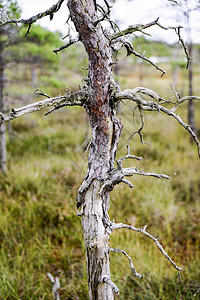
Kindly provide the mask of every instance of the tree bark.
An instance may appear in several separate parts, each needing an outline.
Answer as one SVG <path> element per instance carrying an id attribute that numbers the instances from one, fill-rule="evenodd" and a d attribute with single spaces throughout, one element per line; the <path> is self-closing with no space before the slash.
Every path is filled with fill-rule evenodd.
<path id="1" fill-rule="evenodd" d="M 109 254 L 109 250 L 108 243 L 109 236 L 106 232 L 103 222 L 103 214 L 104 216 L 103 207 L 103 199 L 99 195 L 101 185 L 101 181 L 95 180 L 90 186 L 85 196 L 84 204 L 82 207 L 81 216 L 82 214 L 82 225 L 84 234 L 84 238 L 87 264 L 88 276 L 89 295 L 90 299 L 106 300 L 110 300 L 114 299 L 112 290 L 111 286 L 103 282 L 104 278 L 110 278 Z"/>
<path id="2" fill-rule="evenodd" d="M 103 219 L 107 217 L 108 209 L 109 195 L 100 193 L 103 180 L 107 177 L 114 165 L 115 152 L 113 146 L 115 142 L 113 138 L 113 128 L 116 127 L 113 122 L 114 116 L 111 106 L 110 99 L 110 84 L 112 55 L 109 42 L 100 24 L 94 25 L 97 20 L 96 12 L 96 8 L 93 0 L 81 0 L 77 1 L 73 0 L 69 0 L 68 5 L 71 17 L 79 34 L 79 38 L 84 45 L 89 59 L 89 71 L 86 85 L 90 90 L 90 96 L 88 100 L 84 105 L 89 117 L 92 133 L 92 137 L 88 161 L 88 172 L 79 190 L 78 202 L 78 206 L 81 206 L 82 225 L 84 234 L 84 238 L 87 262 L 89 293 L 90 299 L 101 300 L 114 299 L 113 290 L 110 284 L 104 282 L 104 278 L 110 280 L 109 251 L 108 240 L 109 236 L 103 223 Z"/>
<path id="3" fill-rule="evenodd" d="M 6 154 L 6 129 L 5 124 L 1 124 L 0 127 L 0 168 L 2 171 L 6 171 L 7 170 L 6 161 L 7 161 Z M 1 44 L 1 40 L 0 42 L 0 110 L 3 114 L 5 112 L 4 105 L 4 66 L 3 51 L 3 47 Z M 1 37 L 1 33 L 0 31 L 0 35 Z"/>

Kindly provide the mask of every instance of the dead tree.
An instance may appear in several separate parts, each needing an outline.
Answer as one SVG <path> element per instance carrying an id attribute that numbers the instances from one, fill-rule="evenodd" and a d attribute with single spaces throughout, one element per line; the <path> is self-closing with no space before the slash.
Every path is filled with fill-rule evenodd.
<path id="1" fill-rule="evenodd" d="M 116 160 L 116 153 L 123 126 L 121 119 L 115 113 L 120 102 L 132 101 L 135 105 L 135 109 L 139 110 L 141 118 L 141 128 L 136 132 L 143 143 L 142 132 L 144 124 L 143 111 L 160 112 L 172 117 L 191 134 L 198 148 L 198 153 L 200 157 L 200 144 L 194 132 L 175 112 L 180 104 L 191 99 L 200 100 L 200 97 L 181 97 L 172 85 L 175 100 L 166 100 L 151 90 L 142 87 L 121 91 L 114 79 L 112 73 L 112 57 L 121 47 L 125 47 L 128 55 L 133 54 L 151 63 L 148 59 L 134 50 L 128 39 L 131 33 L 142 32 L 147 28 L 157 25 L 165 30 L 175 30 L 181 43 L 180 28 L 167 28 L 162 26 L 158 19 L 150 23 L 133 25 L 122 31 L 110 20 L 110 12 L 111 8 L 106 0 L 104 8 L 93 0 L 68 0 L 67 2 L 70 14 L 70 18 L 74 24 L 77 32 L 77 37 L 73 38 L 69 35 L 69 40 L 66 45 L 53 51 L 57 53 L 75 43 L 82 42 L 89 57 L 89 70 L 84 86 L 75 92 L 69 91 L 64 95 L 52 98 L 40 90 L 36 90 L 36 93 L 47 98 L 38 102 L 19 108 L 13 108 L 8 115 L 1 113 L 1 124 L 25 114 L 40 110 L 49 106 L 53 107 L 47 114 L 66 106 L 82 106 L 86 111 L 89 117 L 92 134 L 89 148 L 88 163 L 88 171 L 78 191 L 77 200 L 78 214 L 81 218 L 83 230 L 87 263 L 89 294 L 90 299 L 97 300 L 114 299 L 114 295 L 119 293 L 117 286 L 112 282 L 110 272 L 109 255 L 111 251 L 124 254 L 128 258 L 133 275 L 143 278 L 135 269 L 131 257 L 123 250 L 110 248 L 108 241 L 113 231 L 124 228 L 139 232 L 143 234 L 154 241 L 159 249 L 178 271 L 181 270 L 164 250 L 159 241 L 146 231 L 146 226 L 140 229 L 121 223 L 115 223 L 110 221 L 108 213 L 110 197 L 110 193 L 116 185 L 123 183 L 132 188 L 132 183 L 126 179 L 132 176 L 152 176 L 156 178 L 170 179 L 167 175 L 148 172 L 141 172 L 137 167 L 123 168 L 123 162 L 128 159 L 142 160 L 142 158 L 133 155 L 128 143 L 126 155 Z M 32 23 L 45 16 L 49 15 L 51 20 L 65 0 L 60 0 L 46 11 L 26 20 L 8 20 L 0 25 L 1 27 L 10 22 L 28 24 L 27 33 L 30 32 Z M 101 21 L 107 21 L 110 27 L 109 31 L 102 26 Z M 164 73 L 158 66 L 152 63 L 157 69 Z"/>
<path id="2" fill-rule="evenodd" d="M 184 28 L 186 37 L 186 43 L 188 48 L 188 52 L 190 59 L 188 66 L 188 92 L 191 97 L 193 94 L 193 71 L 194 67 L 193 60 L 193 50 L 192 31 L 193 31 L 192 24 L 192 15 L 194 12 L 198 12 L 200 8 L 200 4 L 199 0 L 192 1 L 188 0 L 181 0 L 177 2 L 176 1 L 172 1 L 171 5 L 178 10 L 177 11 L 177 16 L 180 22 L 184 24 Z M 195 112 L 193 100 L 192 100 L 188 102 L 188 123 L 191 127 L 194 132 L 197 133 L 197 131 L 195 123 Z"/>

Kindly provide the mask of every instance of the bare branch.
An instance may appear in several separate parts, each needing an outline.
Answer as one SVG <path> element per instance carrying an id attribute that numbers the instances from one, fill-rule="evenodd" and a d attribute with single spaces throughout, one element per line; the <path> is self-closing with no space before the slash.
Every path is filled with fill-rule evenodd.
<path id="1" fill-rule="evenodd" d="M 42 110 L 43 109 L 50 106 L 54 106 L 54 110 L 64 106 L 82 106 L 86 100 L 88 96 L 87 92 L 83 90 L 78 90 L 80 91 L 72 92 L 68 92 L 64 95 L 61 95 L 56 97 L 50 98 L 40 101 L 24 106 L 20 108 L 12 108 L 11 112 L 7 115 L 5 115 L 0 112 L 0 124 L 7 122 L 23 115 Z"/>
<path id="2" fill-rule="evenodd" d="M 195 100 L 200 101 L 200 97 L 194 96 L 186 96 L 181 98 L 180 97 L 179 102 L 180 104 L 186 101 Z"/>
<path id="3" fill-rule="evenodd" d="M 122 168 L 122 161 L 129 159 L 135 159 L 141 161 L 142 161 L 142 157 L 138 157 L 130 154 L 130 148 L 128 144 L 127 146 L 127 150 L 128 150 L 126 155 L 125 156 L 120 158 L 116 161 L 117 163 L 118 170 L 120 170 L 121 172 Z"/>
<path id="4" fill-rule="evenodd" d="M 189 55 L 188 50 L 187 52 L 187 48 L 180 34 L 180 31 L 181 27 L 177 27 L 176 29 L 175 27 L 175 32 L 177 33 L 179 40 L 182 45 L 186 56 L 187 62 L 186 69 L 188 68 L 191 58 Z"/>
<path id="5" fill-rule="evenodd" d="M 48 98 L 52 98 L 50 96 L 44 93 L 41 89 L 37 88 L 35 91 L 35 94 L 47 97 Z"/>
<path id="6" fill-rule="evenodd" d="M 66 44 L 58 48 L 53 50 L 53 52 L 57 54 L 58 52 L 63 50 L 76 43 L 79 41 L 79 37 L 77 35 L 77 37 L 73 39 L 69 39 L 69 42 Z"/>
<path id="7" fill-rule="evenodd" d="M 133 94 L 137 95 L 139 93 L 144 94 L 148 96 L 158 102 L 162 101 L 166 101 L 165 102 L 167 101 L 155 92 L 147 88 L 141 87 L 137 87 L 133 89 L 132 92 Z"/>
<path id="8" fill-rule="evenodd" d="M 108 20 L 110 21 L 110 14 L 112 6 L 110 6 L 106 0 L 104 0 L 104 1 L 106 5 L 107 11 L 104 10 L 103 7 L 98 4 L 97 5 L 97 6 L 102 14 L 102 15 L 103 16 L 96 21 L 92 23 L 94 24 L 92 25 L 97 26 L 97 24 L 107 19 Z"/>
<path id="9" fill-rule="evenodd" d="M 114 294 L 119 294 L 119 290 L 117 286 L 112 282 L 110 278 L 106 277 L 104 277 L 102 281 L 104 283 L 106 283 L 111 286 L 112 290 Z"/>
<path id="10" fill-rule="evenodd" d="M 127 52 L 127 56 L 128 55 L 132 54 L 149 63 L 152 65 L 158 70 L 162 72 L 161 77 L 166 73 L 166 72 L 152 61 L 146 57 L 142 54 L 139 53 L 134 50 L 132 45 L 128 42 L 127 42 L 122 45 L 126 48 Z"/>
<path id="11" fill-rule="evenodd" d="M 138 24 L 130 26 L 126 29 L 121 31 L 121 30 L 110 35 L 109 38 L 110 39 L 112 43 L 116 43 L 116 40 L 119 44 L 118 48 L 122 47 L 124 45 L 126 48 L 127 42 L 123 39 L 120 40 L 121 37 L 125 38 L 135 32 L 140 32 L 144 34 L 146 34 L 143 30 L 151 27 L 156 25 L 164 30 L 174 30 L 178 37 L 178 39 L 182 45 L 186 56 L 187 61 L 187 65 L 186 68 L 188 68 L 189 63 L 191 58 L 190 58 L 188 53 L 187 48 L 181 36 L 180 31 L 182 27 L 183 26 L 170 26 L 168 27 L 164 26 L 158 22 L 160 18 L 157 18 L 157 19 L 147 24 Z M 155 64 L 150 60 L 143 55 L 138 53 L 134 50 L 132 48 L 131 52 L 136 56 L 148 62 L 154 66 L 154 67 L 162 72 L 162 77 L 165 73 L 165 71 Z"/>
<path id="12" fill-rule="evenodd" d="M 189 132 L 197 146 L 198 150 L 198 154 L 200 158 L 200 144 L 196 135 L 193 131 L 190 126 L 185 123 L 178 115 L 174 113 L 174 108 L 170 109 L 168 109 L 154 101 L 148 101 L 143 99 L 137 95 L 134 89 L 132 90 L 127 89 L 126 91 L 116 93 L 114 97 L 116 102 L 127 99 L 137 103 L 140 107 L 142 110 L 151 111 L 155 111 L 162 112 L 168 115 L 169 116 L 171 116 L 178 121 L 181 126 Z M 187 96 L 189 97 L 184 97 L 179 100 L 179 104 L 187 100 L 200 100 L 200 97 L 192 96 Z M 157 101 L 159 97 L 156 93 L 147 89 L 146 89 L 145 94 L 151 96 L 149 97 L 153 98 Z M 169 101 L 165 100 L 167 101 L 162 101 L 162 103 L 169 103 Z M 143 93 L 145 89 L 145 88 L 142 88 Z M 154 94 L 157 96 L 154 98 Z"/>
<path id="13" fill-rule="evenodd" d="M 174 267 L 176 269 L 180 272 L 183 269 L 179 267 L 175 264 L 175 263 L 169 256 L 163 248 L 161 244 L 158 242 L 158 238 L 153 237 L 153 236 L 146 231 L 147 224 L 142 229 L 134 227 L 134 226 L 129 225 L 121 223 L 115 224 L 117 223 L 112 223 L 111 228 L 112 226 L 112 230 L 122 229 L 124 228 L 129 229 L 134 231 L 139 232 L 145 235 L 154 241 L 161 252 L 171 263 Z"/>
<path id="14" fill-rule="evenodd" d="M 118 253 L 122 253 L 123 254 L 128 258 L 130 265 L 132 273 L 137 277 L 141 279 L 142 277 L 143 279 L 143 275 L 142 275 L 138 273 L 137 273 L 132 261 L 131 257 L 123 250 L 116 248 L 110 248 L 110 252 Z"/>
<path id="15" fill-rule="evenodd" d="M 70 26 L 68 23 L 69 27 L 68 30 L 68 34 L 62 39 L 66 39 L 64 38 L 69 37 L 69 39 L 68 43 L 54 50 L 52 51 L 57 54 L 58 52 L 63 50 L 76 43 L 79 41 L 79 35 L 77 35 L 74 39 L 72 36 L 70 32 Z M 70 16 L 69 17 L 70 19 Z"/>
<path id="16" fill-rule="evenodd" d="M 143 137 L 142 131 L 144 127 L 145 123 L 144 122 L 144 116 L 141 108 L 139 104 L 136 108 L 138 107 L 140 113 L 141 123 L 142 123 L 140 128 L 132 134 L 131 135 L 129 138 L 128 142 L 128 146 L 129 148 L 129 144 L 132 137 L 137 133 L 139 134 L 140 140 L 142 144 L 147 144 L 145 145 L 151 146 L 151 144 L 147 142 L 144 142 Z"/>
<path id="17" fill-rule="evenodd" d="M 133 168 L 123 168 L 123 175 L 126 176 L 132 176 L 136 174 L 136 175 L 149 176 L 157 178 L 161 178 L 170 179 L 170 177 L 164 174 L 160 174 L 147 172 L 147 173 L 139 171 L 137 167 Z"/>
<path id="18" fill-rule="evenodd" d="M 177 1 L 173 0 L 169 0 L 167 1 L 172 2 L 176 4 L 176 5 L 180 5 L 179 4 Z"/>
<path id="19" fill-rule="evenodd" d="M 111 41 L 112 41 L 119 38 L 120 37 L 129 35 L 135 32 L 139 32 L 143 31 L 143 30 L 153 26 L 156 25 L 158 25 L 158 20 L 159 18 L 156 19 L 156 20 L 149 23 L 142 25 L 144 24 L 138 24 L 130 26 L 126 29 L 118 32 L 116 33 L 114 33 L 109 37 Z"/>
<path id="20" fill-rule="evenodd" d="M 31 34 L 30 30 L 32 25 L 33 24 L 29 24 L 28 27 L 27 31 L 26 32 L 25 37 L 29 34 Z"/>
<path id="21" fill-rule="evenodd" d="M 47 273 L 47 275 L 49 278 L 52 284 L 52 288 L 53 298 L 55 300 L 60 300 L 59 292 L 58 290 L 60 289 L 60 285 L 59 278 L 57 277 L 54 278 L 50 273 Z"/>
<path id="22" fill-rule="evenodd" d="M 26 24 L 30 26 L 30 25 L 34 23 L 38 20 L 44 17 L 49 15 L 50 16 L 50 20 L 54 19 L 53 18 L 54 13 L 55 13 L 59 10 L 61 6 L 64 1 L 65 0 L 59 0 L 56 4 L 50 7 L 50 8 L 45 11 L 34 16 L 28 19 L 8 19 L 8 20 L 4 22 L 0 22 L 0 27 L 4 26 L 11 23 L 18 24 Z M 27 33 L 27 35 L 30 29 L 30 27 L 29 26 Z"/>
<path id="23" fill-rule="evenodd" d="M 135 175 L 148 176 L 157 178 L 161 179 L 162 178 L 166 179 L 170 179 L 170 177 L 164 174 L 160 174 L 147 172 L 148 173 L 139 171 L 137 167 L 133 168 L 122 168 L 121 162 L 123 159 L 122 157 L 120 162 L 120 159 L 117 161 L 118 169 L 114 169 L 108 174 L 107 178 L 104 179 L 103 184 L 99 193 L 102 197 L 105 192 L 112 191 L 116 185 L 122 182 L 123 182 L 129 186 L 130 188 L 134 188 L 133 187 L 132 183 L 125 179 L 125 176 L 129 176 L 128 177 Z"/>

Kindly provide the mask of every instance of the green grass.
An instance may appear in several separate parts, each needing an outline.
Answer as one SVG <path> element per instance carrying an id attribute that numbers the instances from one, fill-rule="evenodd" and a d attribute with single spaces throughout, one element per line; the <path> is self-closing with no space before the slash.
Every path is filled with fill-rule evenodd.
<path id="1" fill-rule="evenodd" d="M 8 142 L 8 171 L 6 175 L 0 174 L 0 299 L 52 299 L 51 284 L 46 274 L 48 272 L 59 277 L 61 285 L 60 293 L 61 299 L 88 299 L 87 279 L 83 238 L 80 219 L 76 214 L 76 199 L 77 191 L 87 171 L 87 159 L 80 145 L 84 142 L 85 130 L 85 114 L 83 109 L 71 109 L 65 108 L 46 117 L 43 113 L 35 114 L 13 121 L 13 140 Z M 125 166 L 137 166 L 141 171 L 164 173 L 172 177 L 169 181 L 137 176 L 130 179 L 133 184 L 133 190 L 121 183 L 111 194 L 110 209 L 110 219 L 139 227 L 148 225 L 147 229 L 153 236 L 158 237 L 160 242 L 175 262 L 183 268 L 181 281 L 172 265 L 166 260 L 152 241 L 138 233 L 122 230 L 111 234 L 110 246 L 124 249 L 132 258 L 137 271 L 145 276 L 142 280 L 135 278 L 131 273 L 128 261 L 122 254 L 111 253 L 111 269 L 112 279 L 120 289 L 119 299 L 163 300 L 198 299 L 200 284 L 200 208 L 199 204 L 200 192 L 199 162 L 195 145 L 190 143 L 189 135 L 173 120 L 160 114 L 151 113 L 145 116 L 144 140 L 149 142 L 151 146 L 141 144 L 137 135 L 132 138 L 130 145 L 132 153 L 144 157 L 142 162 L 135 161 L 125 162 Z M 126 107 L 122 105 L 122 117 L 124 128 L 120 141 L 118 157 L 126 154 L 126 146 L 128 138 L 140 125 L 140 121 L 136 113 L 134 125 L 132 114 L 133 106 L 129 103 Z M 146 86 L 157 90 L 164 96 L 168 97 L 172 94 L 169 88 L 170 74 L 165 80 L 156 75 L 152 77 L 152 67 L 148 65 L 145 80 Z M 130 71 L 130 77 L 123 77 L 123 88 L 138 85 L 138 77 Z M 199 105 L 196 105 L 196 117 L 198 129 L 200 127 Z M 186 117 L 186 107 L 184 104 L 180 111 L 182 118 Z M 75 71 L 74 58 L 69 69 Z M 24 88 L 26 94 L 33 89 L 29 86 Z M 55 87 L 48 87 L 53 94 L 57 93 Z M 63 78 L 65 65 L 59 74 Z M 21 93 L 18 87 L 16 94 Z M 197 85 L 195 90 L 200 93 Z M 76 80 L 80 79 L 79 73 Z M 16 86 L 13 86 L 13 94 Z M 81 62 L 85 59 L 80 57 Z"/>

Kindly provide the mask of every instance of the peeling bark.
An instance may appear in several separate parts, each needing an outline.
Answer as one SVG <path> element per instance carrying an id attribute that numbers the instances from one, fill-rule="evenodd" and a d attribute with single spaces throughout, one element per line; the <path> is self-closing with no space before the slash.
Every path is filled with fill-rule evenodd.
<path id="1" fill-rule="evenodd" d="M 123 168 L 122 163 L 128 159 L 142 160 L 142 158 L 130 154 L 129 141 L 127 147 L 128 153 L 116 161 L 116 167 L 114 166 L 118 144 L 123 126 L 120 119 L 116 118 L 116 109 L 120 102 L 124 100 L 133 101 L 140 114 L 142 126 L 130 136 L 129 140 L 134 134 L 139 134 L 141 142 L 144 143 L 141 131 L 144 125 L 143 111 L 152 111 L 161 112 L 176 119 L 182 127 L 189 132 L 196 143 L 200 157 L 200 144 L 194 132 L 175 112 L 182 102 L 196 100 L 200 101 L 200 97 L 192 96 L 181 98 L 173 86 L 176 100 L 175 102 L 162 98 L 156 93 L 146 88 L 140 87 L 129 90 L 121 91 L 118 85 L 114 80 L 112 74 L 112 51 L 116 52 L 121 47 L 125 46 L 128 54 L 134 54 L 151 63 L 147 58 L 134 51 L 127 38 L 132 33 L 136 31 L 142 32 L 143 29 L 156 25 L 165 30 L 172 29 L 177 33 L 178 37 L 184 48 L 188 62 L 189 57 L 184 43 L 180 35 L 180 27 L 164 27 L 156 20 L 145 25 L 139 24 L 122 31 L 118 30 L 111 34 L 104 32 L 100 22 L 106 19 L 112 23 L 109 16 L 110 10 L 109 3 L 105 1 L 107 12 L 99 5 L 102 15 L 98 20 L 96 0 L 68 0 L 70 15 L 78 33 L 77 37 L 73 40 L 69 35 L 69 43 L 53 51 L 56 53 L 78 41 L 82 42 L 88 55 L 89 63 L 89 71 L 85 86 L 75 93 L 71 91 L 62 96 L 51 98 L 40 90 L 35 93 L 49 98 L 17 109 L 13 108 L 9 114 L 5 115 L 1 109 L 0 116 L 0 125 L 20 116 L 37 111 L 49 106 L 53 107 L 46 115 L 63 106 L 84 106 L 89 118 L 92 134 L 88 159 L 88 171 L 78 191 L 77 206 L 81 211 L 77 213 L 82 219 L 87 264 L 89 293 L 90 300 L 113 300 L 115 294 L 119 293 L 117 286 L 112 282 L 110 276 L 109 255 L 110 251 L 124 254 L 129 261 L 132 273 L 139 278 L 143 278 L 135 269 L 131 257 L 123 250 L 115 248 L 109 248 L 109 237 L 113 230 L 126 228 L 143 234 L 155 242 L 158 248 L 179 272 L 181 270 L 164 250 L 158 240 L 146 231 L 147 224 L 142 229 L 121 223 L 117 224 L 109 220 L 109 194 L 117 184 L 122 182 L 133 188 L 132 184 L 124 177 L 131 176 L 150 176 L 169 179 L 167 175 L 140 171 L 137 167 L 129 168 Z M 26 20 L 6 20 L 0 27 L 10 23 L 20 23 L 29 24 L 27 31 L 28 34 L 32 23 L 46 15 L 52 16 L 61 6 L 64 0 L 59 0 L 56 4 L 46 11 Z M 49 277 L 52 282 L 54 295 L 58 297 L 59 282 L 49 273 Z M 171 104 L 171 110 L 161 104 Z M 158 70 L 159 67 L 153 64 Z"/>
<path id="2" fill-rule="evenodd" d="M 90 299 L 107 300 L 114 299 L 112 290 L 111 286 L 104 282 L 104 278 L 106 277 L 110 279 L 109 254 L 109 249 L 108 244 L 109 234 L 107 233 L 103 223 L 103 200 L 99 193 L 101 185 L 101 181 L 95 180 L 90 186 L 86 193 L 84 203 L 81 210 L 83 233 L 84 231 L 84 238 L 86 255 L 88 274 L 89 295 Z"/>
<path id="3" fill-rule="evenodd" d="M 100 193 L 101 187 L 104 180 L 114 166 L 114 163 L 118 139 L 120 134 L 118 122 L 114 115 L 110 101 L 111 87 L 110 89 L 112 54 L 108 39 L 105 35 L 103 29 L 100 24 L 94 25 L 97 20 L 94 0 L 82 1 L 69 0 L 68 4 L 70 15 L 74 23 L 79 36 L 80 41 L 84 44 L 89 60 L 89 70 L 87 82 L 87 87 L 90 91 L 90 96 L 84 105 L 89 117 L 92 133 L 92 137 L 88 159 L 88 172 L 79 190 L 78 199 L 78 206 L 81 205 L 82 224 L 84 235 L 85 246 L 87 262 L 89 293 L 90 299 L 101 300 L 114 299 L 114 291 L 113 287 L 110 283 L 109 250 L 108 243 L 109 235 L 106 231 L 103 220 L 108 214 L 109 197 L 107 193 Z"/>

